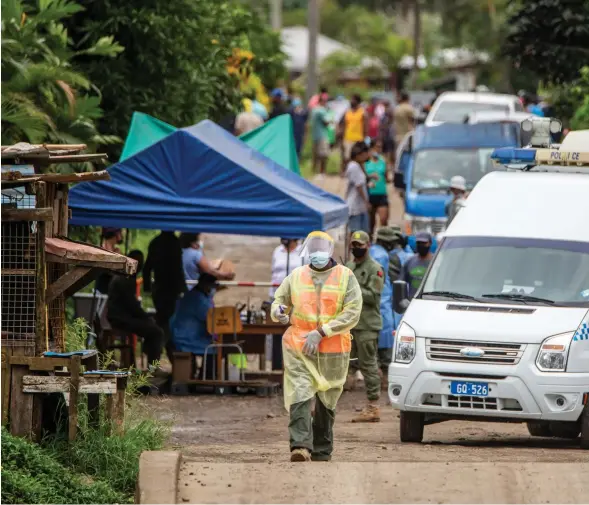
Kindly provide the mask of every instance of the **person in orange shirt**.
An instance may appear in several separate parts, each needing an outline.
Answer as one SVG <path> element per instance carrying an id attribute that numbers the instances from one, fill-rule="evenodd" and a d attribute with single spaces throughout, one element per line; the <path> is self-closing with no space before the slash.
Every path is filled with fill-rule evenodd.
<path id="1" fill-rule="evenodd" d="M 340 122 L 340 133 L 343 143 L 343 147 L 341 171 L 344 172 L 347 163 L 351 157 L 351 151 L 354 144 L 365 140 L 368 132 L 367 115 L 363 107 L 361 107 L 362 100 L 359 94 L 354 94 L 350 101 L 350 108 L 343 116 Z"/>

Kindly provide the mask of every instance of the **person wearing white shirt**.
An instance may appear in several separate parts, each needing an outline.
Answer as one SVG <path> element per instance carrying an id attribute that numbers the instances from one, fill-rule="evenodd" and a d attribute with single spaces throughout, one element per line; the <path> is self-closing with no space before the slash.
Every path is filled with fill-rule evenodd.
<path id="1" fill-rule="evenodd" d="M 302 248 L 297 239 L 287 238 L 281 238 L 281 244 L 274 251 L 272 257 L 272 275 L 271 279 L 272 283 L 278 285 L 296 268 L 306 263 L 304 258 L 301 255 Z M 272 342 L 272 370 L 283 369 L 282 344 L 281 345 L 282 335 L 273 335 Z M 271 287 L 269 293 L 271 301 L 273 300 L 277 287 Z"/>
<path id="2" fill-rule="evenodd" d="M 271 279 L 272 283 L 278 285 L 296 268 L 304 264 L 304 258 L 301 257 L 301 247 L 296 239 L 285 238 L 281 238 L 281 244 L 274 251 L 272 257 L 272 275 Z M 277 287 L 271 287 L 269 291 L 269 296 L 273 299 Z"/>

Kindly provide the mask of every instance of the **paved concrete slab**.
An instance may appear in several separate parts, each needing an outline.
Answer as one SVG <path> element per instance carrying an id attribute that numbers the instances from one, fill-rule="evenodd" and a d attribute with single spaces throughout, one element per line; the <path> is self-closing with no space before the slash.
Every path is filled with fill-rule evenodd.
<path id="1" fill-rule="evenodd" d="M 207 463 L 183 459 L 180 470 L 178 494 L 179 503 L 587 503 L 589 499 L 589 463 L 389 463 L 327 463 L 271 464 L 257 463 L 251 464 Z"/>
<path id="2" fill-rule="evenodd" d="M 176 451 L 146 451 L 141 454 L 139 464 L 139 473 L 136 491 L 136 503 L 147 504 L 174 504 L 178 502 L 178 498 L 177 494 L 181 453 Z"/>

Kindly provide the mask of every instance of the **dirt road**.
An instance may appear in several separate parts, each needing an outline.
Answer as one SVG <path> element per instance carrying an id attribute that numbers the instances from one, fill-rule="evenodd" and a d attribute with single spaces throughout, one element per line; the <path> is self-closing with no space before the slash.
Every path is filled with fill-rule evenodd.
<path id="1" fill-rule="evenodd" d="M 302 469 L 288 462 L 288 417 L 283 407 L 281 398 L 225 397 L 210 395 L 179 397 L 150 397 L 145 400 L 158 417 L 174 423 L 168 448 L 181 451 L 183 456 L 178 491 L 181 503 L 409 503 L 586 503 L 589 499 L 589 454 L 573 442 L 530 437 L 524 425 L 462 422 L 449 422 L 426 427 L 424 444 L 400 444 L 397 413 L 387 406 L 382 408 L 382 422 L 360 425 L 349 422 L 357 409 L 362 406 L 365 398 L 362 390 L 344 394 L 338 406 L 335 430 L 335 450 L 331 464 L 316 463 Z"/>
<path id="2" fill-rule="evenodd" d="M 400 444 L 397 412 L 387 406 L 381 408 L 382 419 L 380 423 L 361 425 L 350 423 L 355 411 L 363 405 L 365 397 L 361 391 L 343 394 L 338 407 L 335 431 L 335 446 L 334 461 L 357 462 L 551 462 L 589 462 L 589 452 L 578 449 L 578 444 L 555 439 L 530 438 L 525 425 L 463 422 L 448 422 L 425 427 L 424 444 Z M 159 417 L 174 422 L 169 447 L 179 449 L 186 455 L 205 462 L 246 463 L 285 462 L 288 458 L 288 416 L 283 406 L 281 397 L 261 398 L 250 396 L 225 397 L 210 395 L 179 397 L 151 397 L 146 400 Z"/>

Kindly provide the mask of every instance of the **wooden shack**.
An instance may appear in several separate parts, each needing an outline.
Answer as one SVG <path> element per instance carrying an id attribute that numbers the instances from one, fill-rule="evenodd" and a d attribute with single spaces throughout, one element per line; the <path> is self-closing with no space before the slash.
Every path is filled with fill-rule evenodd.
<path id="1" fill-rule="evenodd" d="M 15 363 L 23 361 L 23 356 L 40 357 L 47 351 L 65 352 L 66 328 L 65 299 L 94 280 L 99 273 L 106 270 L 127 274 L 135 273 L 136 262 L 124 256 L 90 245 L 68 239 L 68 190 L 70 184 L 85 181 L 110 179 L 107 171 L 64 174 L 47 172 L 52 164 L 106 161 L 106 154 L 82 154 L 86 146 L 34 145 L 21 143 L 13 146 L 2 146 L 1 203 L 1 339 L 2 361 L 2 403 L 3 423 L 7 418 L 9 406 L 15 404 L 15 393 L 22 392 L 22 384 L 15 383 L 10 364 L 11 356 L 15 357 Z M 11 431 L 24 434 L 29 428 L 27 420 L 25 428 L 11 425 Z"/>

